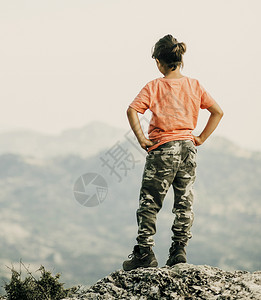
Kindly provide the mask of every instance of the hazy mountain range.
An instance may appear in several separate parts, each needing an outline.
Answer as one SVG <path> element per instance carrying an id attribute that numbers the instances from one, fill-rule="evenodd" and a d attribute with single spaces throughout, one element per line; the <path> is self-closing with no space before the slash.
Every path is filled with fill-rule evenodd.
<path id="1" fill-rule="evenodd" d="M 122 262 L 132 250 L 137 232 L 135 211 L 138 205 L 138 198 L 145 158 L 145 153 L 138 148 L 128 131 L 111 127 L 101 123 L 92 123 L 81 129 L 69 130 L 55 137 L 15 132 L 11 134 L 1 134 L 0 176 L 1 180 L 0 199 L 1 210 L 0 227 L 1 254 L 0 259 L 1 278 L 6 278 L 11 274 L 6 266 L 17 265 L 21 259 L 34 272 L 42 264 L 55 272 L 61 272 L 63 281 L 69 285 L 81 283 L 88 286 L 115 270 L 121 268 Z M 260 181 L 261 175 L 261 156 L 259 152 L 245 151 L 222 137 L 213 137 L 203 146 L 198 149 L 198 164 L 194 206 L 195 218 L 192 232 L 193 236 L 187 249 L 189 264 L 207 264 L 229 270 L 240 269 L 251 271 L 261 270 L 261 207 L 260 203 L 261 189 Z M 167 257 L 171 233 L 170 229 L 173 219 L 171 211 L 173 203 L 173 191 L 169 190 L 164 205 L 158 216 L 157 231 L 155 238 L 156 245 L 154 249 L 160 265 L 163 266 Z M 94 173 L 103 177 L 109 190 L 98 188 L 97 195 L 101 192 L 108 192 L 100 205 L 93 207 L 82 206 L 74 197 L 75 184 L 79 179 L 93 176 Z M 88 197 L 91 192 L 90 185 L 86 185 L 86 192 L 82 195 Z"/>
<path id="2" fill-rule="evenodd" d="M 7 153 L 12 153 L 26 155 L 31 155 L 39 158 L 56 156 L 71 154 L 79 154 L 84 157 L 87 156 L 94 155 L 99 151 L 103 150 L 104 148 L 112 143 L 117 141 L 122 138 L 126 131 L 123 129 L 113 127 L 101 122 L 93 122 L 81 128 L 75 128 L 62 131 L 60 134 L 45 134 L 30 130 L 11 130 L 4 132 L 0 132 L 0 154 Z"/>

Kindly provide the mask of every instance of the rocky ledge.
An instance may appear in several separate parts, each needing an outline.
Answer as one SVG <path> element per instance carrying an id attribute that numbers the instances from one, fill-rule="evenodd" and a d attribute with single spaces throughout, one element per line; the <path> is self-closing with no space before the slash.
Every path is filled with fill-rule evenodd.
<path id="1" fill-rule="evenodd" d="M 151 268 L 140 268 L 128 272 L 121 270 L 117 270 L 99 281 L 87 290 L 81 292 L 72 299 L 79 299 L 83 300 L 87 299 L 102 300 L 110 299 L 147 300 L 158 299 L 162 300 L 179 299 L 242 299 L 261 299 L 261 271 L 257 271 L 252 273 L 245 271 L 236 271 L 232 272 L 224 271 L 218 268 L 204 265 L 179 264 L 173 267 Z"/>

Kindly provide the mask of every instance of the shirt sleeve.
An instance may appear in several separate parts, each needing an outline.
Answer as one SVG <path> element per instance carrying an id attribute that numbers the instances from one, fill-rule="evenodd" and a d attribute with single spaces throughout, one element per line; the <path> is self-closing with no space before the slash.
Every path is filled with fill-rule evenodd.
<path id="1" fill-rule="evenodd" d="M 209 93 L 201 86 L 202 95 L 201 96 L 201 103 L 200 108 L 202 109 L 206 109 L 212 106 L 215 102 L 215 101 Z"/>
<path id="2" fill-rule="evenodd" d="M 144 114 L 147 109 L 149 108 L 150 104 L 150 94 L 149 89 L 147 84 L 146 86 L 142 88 L 142 89 L 129 106 L 136 110 L 137 111 L 142 114 Z"/>

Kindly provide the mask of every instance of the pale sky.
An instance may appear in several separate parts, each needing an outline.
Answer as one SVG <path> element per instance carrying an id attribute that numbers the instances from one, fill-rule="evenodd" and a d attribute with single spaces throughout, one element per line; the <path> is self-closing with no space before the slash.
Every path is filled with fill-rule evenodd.
<path id="1" fill-rule="evenodd" d="M 158 40 L 166 34 L 171 34 L 187 44 L 187 52 L 184 56 L 184 75 L 198 79 L 222 108 L 225 114 L 216 134 L 226 137 L 245 148 L 261 151 L 260 129 L 261 93 L 260 71 L 261 67 L 261 20 L 260 16 L 261 0 L 161 0 L 36 0 L 0 0 L 0 87 L 1 106 L 0 115 L 0 130 L 14 129 L 29 129 L 45 133 L 57 134 L 65 129 L 82 127 L 93 121 L 101 121 L 117 127 L 129 129 L 126 113 L 126 109 L 133 99 L 147 82 L 162 75 L 158 72 L 155 62 L 151 57 L 151 49 Z M 208 116 L 207 112 L 202 112 L 200 116 L 197 129 L 201 131 Z"/>

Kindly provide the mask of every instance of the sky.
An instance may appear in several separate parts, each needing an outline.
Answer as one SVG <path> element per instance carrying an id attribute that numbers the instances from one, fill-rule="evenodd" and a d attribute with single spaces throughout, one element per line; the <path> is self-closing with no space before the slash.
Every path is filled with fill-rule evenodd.
<path id="1" fill-rule="evenodd" d="M 183 75 L 198 79 L 224 111 L 224 116 L 215 134 L 225 137 L 246 149 L 261 151 L 260 131 L 261 127 L 261 84 L 260 80 L 261 60 L 261 20 L 260 16 L 261 6 L 260 0 L 164 0 L 160 1 L 150 0 L 26 0 L 0 0 L 0 36 L 1 40 L 0 55 L 0 132 L 12 129 L 27 129 L 50 134 L 57 134 L 69 128 L 80 128 L 94 121 L 100 121 L 116 127 L 129 129 L 126 113 L 127 107 L 145 84 L 161 76 L 151 55 L 152 46 L 164 35 L 171 34 L 179 40 L 186 43 L 187 51 L 184 56 Z M 207 111 L 201 110 L 196 133 L 201 133 L 209 115 Z"/>

